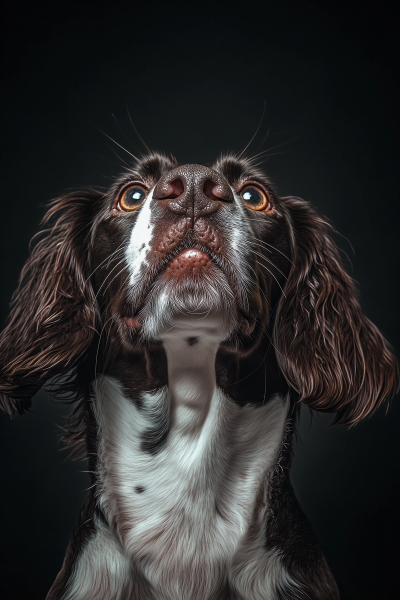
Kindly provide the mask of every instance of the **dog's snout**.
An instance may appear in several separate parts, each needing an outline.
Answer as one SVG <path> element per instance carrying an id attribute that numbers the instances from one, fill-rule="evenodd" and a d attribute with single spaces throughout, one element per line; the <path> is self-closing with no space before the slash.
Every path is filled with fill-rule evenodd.
<path id="1" fill-rule="evenodd" d="M 224 178 L 218 173 L 212 169 L 201 165 L 191 164 L 181 166 L 169 172 L 160 179 L 153 192 L 153 200 L 163 201 L 168 210 L 174 213 L 185 214 L 192 217 L 193 222 L 202 216 L 216 212 L 224 204 L 233 202 L 233 195 L 230 187 Z"/>

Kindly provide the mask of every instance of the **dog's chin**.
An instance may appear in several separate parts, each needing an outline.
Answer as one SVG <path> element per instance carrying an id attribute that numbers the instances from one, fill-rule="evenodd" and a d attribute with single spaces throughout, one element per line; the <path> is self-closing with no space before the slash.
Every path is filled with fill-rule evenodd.
<path id="1" fill-rule="evenodd" d="M 172 335 L 185 335 L 189 337 L 210 336 L 223 342 L 233 338 L 235 332 L 240 332 L 246 336 L 251 334 L 255 325 L 255 320 L 245 316 L 224 272 L 203 252 L 194 247 L 178 254 L 158 276 L 147 294 L 140 310 L 132 312 L 132 316 L 125 315 L 122 330 L 133 342 L 158 342 Z"/>
<path id="2" fill-rule="evenodd" d="M 238 324 L 238 316 L 234 296 L 225 277 L 221 272 L 213 273 L 209 271 L 198 278 L 185 277 L 178 280 L 161 278 L 155 284 L 138 316 L 141 325 L 140 336 L 143 340 L 161 340 L 170 332 L 180 329 L 185 330 L 188 336 L 198 336 L 200 331 L 211 327 L 221 341 L 229 337 Z"/>

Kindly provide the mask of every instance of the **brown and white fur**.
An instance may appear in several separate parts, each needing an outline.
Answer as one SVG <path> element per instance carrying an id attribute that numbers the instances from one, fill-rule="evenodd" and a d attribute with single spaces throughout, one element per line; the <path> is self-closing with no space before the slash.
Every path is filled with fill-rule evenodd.
<path id="1" fill-rule="evenodd" d="M 45 219 L 47 225 L 23 271 L 9 320 L 0 340 L 1 405 L 11 416 L 29 408 L 33 394 L 48 380 L 55 396 L 75 403 L 65 439 L 88 459 L 93 484 L 70 542 L 62 568 L 48 595 L 48 600 L 261 600 L 287 599 L 332 600 L 339 598 L 336 584 L 309 524 L 295 498 L 289 479 L 292 438 L 300 403 L 318 411 L 336 413 L 336 423 L 354 424 L 370 413 L 398 389 L 398 366 L 379 331 L 363 314 L 323 217 L 297 197 L 280 198 L 264 174 L 249 160 L 228 155 L 206 166 L 180 164 L 174 159 L 153 152 L 134 164 L 105 194 L 93 190 L 68 194 L 53 202 Z M 265 200 L 264 204 L 250 204 L 254 195 Z"/>

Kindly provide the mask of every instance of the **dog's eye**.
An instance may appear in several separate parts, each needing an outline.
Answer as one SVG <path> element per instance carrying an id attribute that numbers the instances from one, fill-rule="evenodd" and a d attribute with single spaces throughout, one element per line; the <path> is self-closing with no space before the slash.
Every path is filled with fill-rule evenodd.
<path id="1" fill-rule="evenodd" d="M 126 211 L 131 211 L 135 210 L 139 208 L 143 202 L 147 194 L 147 190 L 143 187 L 136 184 L 125 189 L 122 194 L 119 200 L 118 205 L 121 210 Z"/>
<path id="2" fill-rule="evenodd" d="M 259 211 L 266 209 L 269 205 L 269 198 L 267 194 L 261 189 L 252 185 L 248 185 L 241 190 L 240 194 L 242 198 L 245 205 L 250 208 L 254 210 Z"/>

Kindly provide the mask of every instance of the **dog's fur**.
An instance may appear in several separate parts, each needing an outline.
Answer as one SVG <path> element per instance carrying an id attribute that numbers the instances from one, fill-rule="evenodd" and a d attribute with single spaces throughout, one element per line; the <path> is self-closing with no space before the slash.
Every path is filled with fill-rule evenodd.
<path id="1" fill-rule="evenodd" d="M 56 397 L 75 403 L 65 438 L 74 451 L 88 458 L 93 485 L 79 518 L 62 567 L 47 600 L 261 600 L 286 599 L 337 600 L 337 587 L 308 522 L 298 504 L 289 480 L 292 438 L 300 402 L 314 410 L 336 413 L 336 423 L 353 424 L 371 413 L 398 390 L 398 366 L 377 328 L 362 314 L 350 277 L 345 273 L 325 219 L 299 198 L 279 197 L 264 174 L 245 159 L 226 155 L 206 167 L 180 164 L 174 159 L 153 152 L 136 163 L 104 194 L 93 190 L 65 195 L 53 202 L 45 218 L 47 227 L 23 270 L 9 321 L 1 337 L 1 405 L 11 416 L 29 409 L 32 396 L 48 381 Z M 121 191 L 134 181 L 149 191 L 141 207 L 130 212 L 120 211 Z M 269 206 L 259 211 L 246 207 L 240 192 L 250 182 L 265 191 Z"/>

